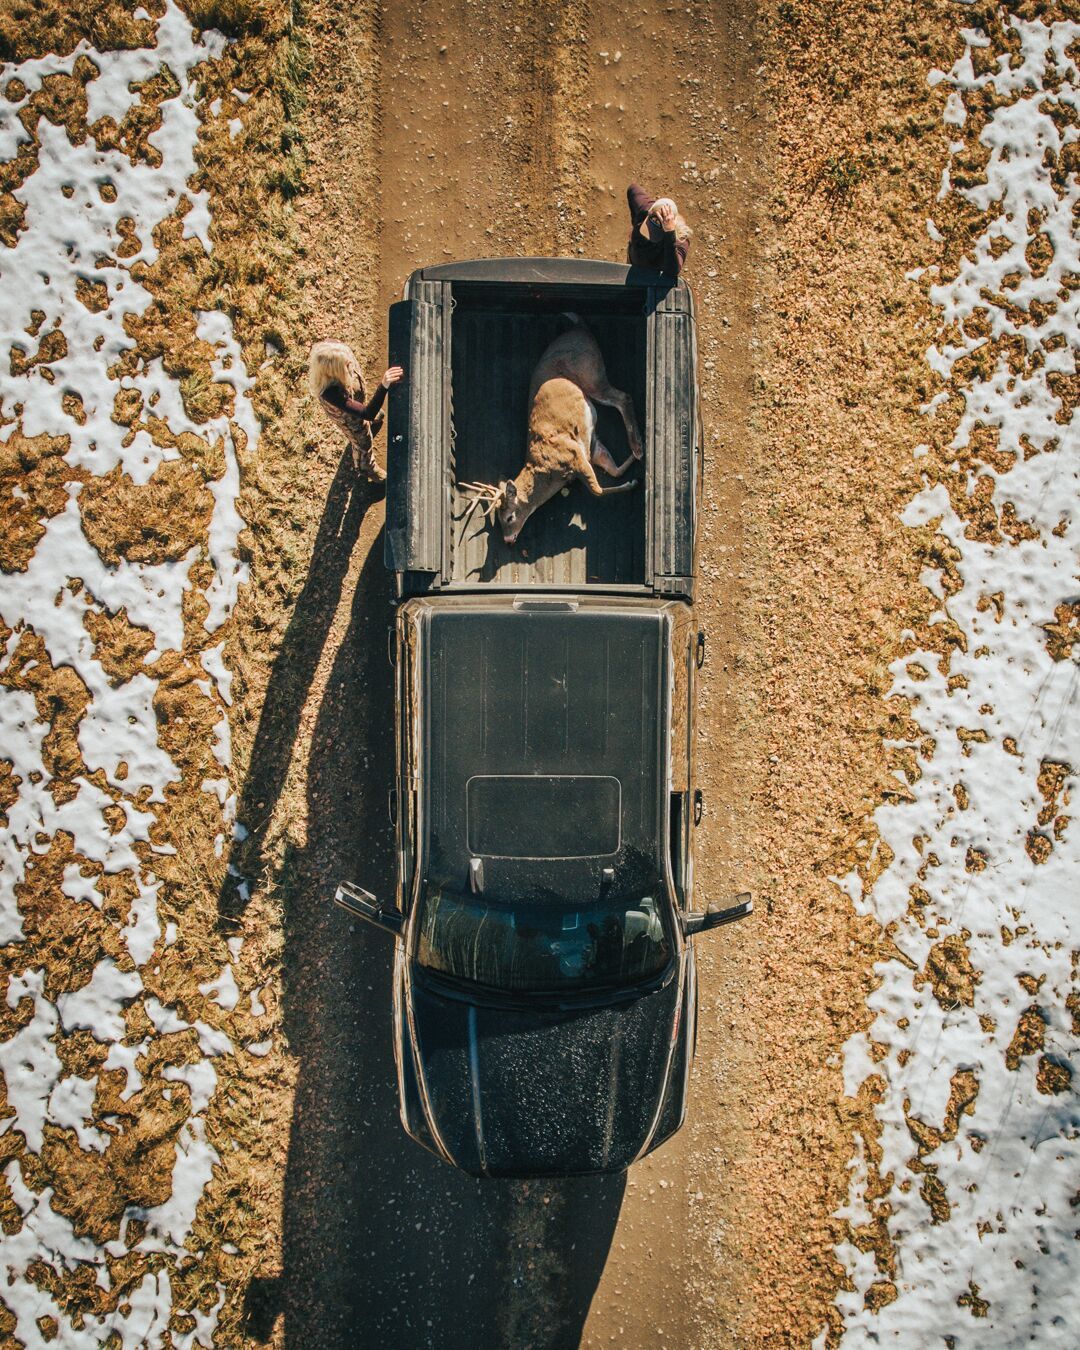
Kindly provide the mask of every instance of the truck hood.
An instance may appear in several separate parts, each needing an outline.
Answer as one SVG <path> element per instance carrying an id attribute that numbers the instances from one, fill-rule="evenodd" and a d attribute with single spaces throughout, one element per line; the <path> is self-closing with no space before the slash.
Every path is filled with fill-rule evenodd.
<path id="1" fill-rule="evenodd" d="M 649 1143 L 663 1099 L 680 1000 L 680 980 L 671 977 L 661 989 L 612 1006 L 569 1010 L 492 1006 L 445 995 L 428 979 L 413 979 L 410 1038 L 429 1126 L 456 1165 L 475 1175 L 528 1176 L 623 1171 Z"/>

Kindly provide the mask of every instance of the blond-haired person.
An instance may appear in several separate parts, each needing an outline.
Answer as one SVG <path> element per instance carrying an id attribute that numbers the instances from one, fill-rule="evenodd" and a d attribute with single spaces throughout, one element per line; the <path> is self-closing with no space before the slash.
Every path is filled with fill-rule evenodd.
<path id="1" fill-rule="evenodd" d="M 374 457 L 373 438 L 381 428 L 383 421 L 381 410 L 389 389 L 403 379 L 404 372 L 401 366 L 388 367 L 373 396 L 366 401 L 364 382 L 357 358 L 348 345 L 336 340 L 324 340 L 313 343 L 309 358 L 309 384 L 322 409 L 345 432 L 356 469 L 372 482 L 384 482 L 387 475 Z"/>
<path id="2" fill-rule="evenodd" d="M 628 205 L 631 219 L 631 228 L 626 259 L 630 265 L 646 268 L 677 277 L 686 263 L 692 232 L 672 199 L 666 197 L 652 198 L 638 183 L 632 183 L 627 190 Z"/>

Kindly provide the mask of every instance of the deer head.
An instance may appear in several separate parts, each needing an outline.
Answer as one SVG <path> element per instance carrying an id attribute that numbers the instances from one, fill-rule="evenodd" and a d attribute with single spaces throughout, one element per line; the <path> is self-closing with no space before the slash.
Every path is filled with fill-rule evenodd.
<path id="1" fill-rule="evenodd" d="M 487 521 L 496 521 L 507 545 L 515 543 L 526 520 L 551 492 L 545 493 L 538 498 L 532 477 L 527 466 L 518 477 L 525 480 L 525 487 L 520 487 L 515 479 L 507 480 L 498 486 L 478 483 L 460 483 L 459 487 L 469 494 L 468 505 L 463 521 L 463 529 L 479 505 Z"/>
<path id="2" fill-rule="evenodd" d="M 504 538 L 504 542 L 508 545 L 515 543 L 526 520 L 533 509 L 525 500 L 519 492 L 515 482 L 512 478 L 501 485 L 501 499 L 496 512 L 498 522 Z"/>

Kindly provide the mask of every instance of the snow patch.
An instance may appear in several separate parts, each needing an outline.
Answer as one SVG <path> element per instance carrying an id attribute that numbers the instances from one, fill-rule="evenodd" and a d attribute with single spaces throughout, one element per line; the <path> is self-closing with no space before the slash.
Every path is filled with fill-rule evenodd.
<path id="1" fill-rule="evenodd" d="M 49 1097 L 60 1076 L 61 1065 L 52 1042 L 58 1019 L 57 1010 L 44 995 L 44 973 L 38 969 L 10 978 L 7 996 L 8 1007 L 15 1008 L 26 997 L 33 999 L 33 1015 L 30 1021 L 5 1042 L 0 1043 L 0 1065 L 7 1087 L 8 1102 L 15 1113 L 14 1128 L 22 1132 L 30 1151 L 40 1153 Z M 5 1132 L 13 1123 L 6 1119 L 0 1123 L 0 1130 Z"/>
<path id="2" fill-rule="evenodd" d="M 142 991 L 142 980 L 138 972 L 121 972 L 111 958 L 105 957 L 95 968 L 90 982 L 79 991 L 59 995 L 56 1005 L 64 1031 L 69 1033 L 79 1029 L 88 1029 L 96 1039 L 103 1042 L 118 1042 L 127 1032 L 122 1009 Z"/>
<path id="3" fill-rule="evenodd" d="M 207 540 L 173 563 L 105 565 L 83 530 L 79 482 L 68 482 L 66 507 L 48 521 L 25 570 L 0 576 L 0 615 L 14 633 L 0 654 L 2 670 L 26 630 L 39 635 L 54 667 L 71 667 L 91 696 L 75 732 L 88 776 L 74 776 L 75 796 L 57 805 L 44 759 L 49 723 L 40 720 L 32 694 L 0 685 L 0 741 L 18 792 L 0 829 L 0 946 L 24 942 L 15 893 L 31 857 L 45 852 L 61 831 L 73 839 L 75 859 L 65 867 L 53 901 L 58 906 L 90 904 L 122 939 L 134 969 L 123 970 L 111 956 L 99 960 L 87 985 L 49 1000 L 42 970 L 28 969 L 9 977 L 6 998 L 23 1025 L 0 1046 L 0 1061 L 12 1114 L 0 1127 L 21 1132 L 29 1153 L 41 1153 L 46 1123 L 74 1131 L 82 1150 L 106 1153 L 114 1136 L 93 1124 L 98 1077 L 61 1076 L 63 1038 L 86 1030 L 108 1049 L 100 1072 L 124 1072 L 123 1101 L 137 1096 L 151 1072 L 189 1098 L 191 1113 L 178 1132 L 170 1198 L 162 1206 L 126 1212 L 147 1224 L 139 1249 L 162 1256 L 110 1314 L 73 1319 L 30 1267 L 46 1263 L 61 1281 L 80 1262 L 92 1266 L 101 1289 L 112 1287 L 106 1260 L 127 1254 L 124 1241 L 96 1246 L 51 1207 L 52 1191 L 31 1192 L 16 1158 L 3 1171 L 22 1222 L 17 1234 L 0 1230 L 0 1266 L 6 1275 L 3 1299 L 16 1320 L 12 1338 L 28 1346 L 45 1345 L 39 1319 L 56 1319 L 56 1343 L 81 1349 L 114 1342 L 123 1347 L 212 1345 L 224 1288 L 211 1312 L 192 1311 L 194 1331 L 169 1330 L 174 1310 L 170 1271 L 199 1257 L 187 1248 L 197 1210 L 218 1155 L 207 1139 L 206 1116 L 218 1079 L 213 1059 L 234 1050 L 227 1033 L 196 1017 L 190 1022 L 145 993 L 141 970 L 151 962 L 161 937 L 153 856 L 176 851 L 149 835 L 181 771 L 157 737 L 155 664 L 184 643 L 184 602 L 194 563 L 207 560 L 208 631 L 222 627 L 249 572 L 238 556 L 239 449 L 254 453 L 259 435 L 249 377 L 228 314 L 199 314 L 197 331 L 216 350 L 212 377 L 234 389 L 233 409 L 204 425 L 188 418 L 178 383 L 155 357 L 118 379 L 109 374 L 134 347 L 125 321 L 148 310 L 153 296 L 132 275 L 133 265 L 157 260 L 154 229 L 181 207 L 184 234 L 211 250 L 210 198 L 194 186 L 200 117 L 196 68 L 224 52 L 226 40 L 220 33 L 193 34 L 190 19 L 170 0 L 159 20 L 138 9 L 153 38 L 142 50 L 99 52 L 83 41 L 69 54 L 2 66 L 0 88 L 18 78 L 32 95 L 49 75 L 70 74 L 81 56 L 99 72 L 86 86 L 90 123 L 107 115 L 119 123 L 142 99 L 137 85 L 167 66 L 179 91 L 160 103 L 161 125 L 149 138 L 162 162 L 133 164 L 121 150 L 100 150 L 91 136 L 73 145 L 65 129 L 39 118 L 37 164 L 13 194 L 25 212 L 14 248 L 0 247 L 0 329 L 30 357 L 53 329 L 63 333 L 67 353 L 41 367 L 0 366 L 0 441 L 21 424 L 23 435 L 67 436 L 70 467 L 99 477 L 118 467 L 139 485 L 180 451 L 156 444 L 143 427 L 127 437 L 112 419 L 117 393 L 135 391 L 176 436 L 189 432 L 224 447 L 225 473 L 210 486 L 214 504 Z M 83 619 L 120 611 L 153 634 L 154 644 L 139 673 L 119 682 L 106 674 Z M 195 1064 L 163 1065 L 149 1055 L 155 1037 L 194 1028 L 202 1058 Z M 29 138 L 17 115 L 25 103 L 0 100 L 0 161 L 10 161 Z M 101 875 L 128 873 L 135 889 L 125 920 L 112 917 Z M 231 704 L 231 678 L 221 641 L 201 657 L 224 708 Z M 127 1045 L 126 1007 L 141 999 L 155 1034 Z M 215 989 L 219 1005 L 229 1012 L 240 996 L 228 966 Z M 214 750 L 224 771 L 231 766 L 228 721 L 217 730 Z M 79 300 L 80 281 L 104 286 L 104 307 Z M 65 394 L 81 399 L 80 421 L 63 406 Z M 178 940 L 177 924 L 165 927 L 166 946 Z"/>
<path id="4" fill-rule="evenodd" d="M 884 1276 L 870 1251 L 845 1241 L 835 1249 L 853 1287 L 837 1295 L 845 1346 L 930 1344 L 1070 1347 L 1075 1344 L 1075 1302 L 1080 1270 L 1073 1197 L 1080 1165 L 1080 1106 L 1075 1087 L 1080 1057 L 1066 1002 L 1074 986 L 1080 934 L 1080 827 L 1074 819 L 1080 749 L 1077 651 L 1051 652 L 1045 631 L 1058 606 L 1075 599 L 1080 545 L 1080 427 L 1055 390 L 1054 377 L 1076 378 L 1080 325 L 1080 241 L 1074 225 L 1080 194 L 1075 173 L 1055 184 L 1051 168 L 1079 137 L 1080 71 L 1066 52 L 1080 36 L 1080 24 L 1008 18 L 1018 49 L 1001 54 L 989 74 L 976 75 L 971 53 L 991 40 L 978 30 L 962 30 L 964 51 L 950 71 L 931 78 L 950 87 L 945 123 L 966 127 L 970 94 L 990 88 L 995 96 L 978 139 L 990 152 L 985 183 L 957 189 L 946 170 L 942 185 L 991 217 L 952 279 L 929 290 L 950 344 L 932 347 L 927 361 L 947 381 L 960 360 L 988 341 L 975 313 L 980 310 L 994 339 L 1017 339 L 1027 361 L 999 359 L 987 375 L 954 385 L 964 405 L 950 448 L 964 451 L 979 430 L 993 432 L 999 456 L 976 471 L 992 480 L 994 510 L 1010 507 L 1023 529 L 995 540 L 969 538 L 944 486 L 926 487 L 903 512 L 906 525 L 935 525 L 957 549 L 959 588 L 949 595 L 936 572 L 925 579 L 941 606 L 935 622 L 953 624 L 964 638 L 946 663 L 934 652 L 910 648 L 892 665 L 892 695 L 906 698 L 922 734 L 909 746 L 923 761 L 909 801 L 876 811 L 878 837 L 894 858 L 872 887 L 845 886 L 857 908 L 888 926 L 902 958 L 878 963 L 879 986 L 868 999 L 874 1022 L 845 1046 L 844 1091 L 851 1096 L 872 1072 L 885 1086 L 877 1107 L 885 1199 L 870 1191 L 863 1139 L 857 1137 L 849 1199 L 838 1215 L 856 1226 L 883 1215 L 896 1258 L 896 1299 L 872 1312 L 864 1296 Z M 928 414 L 951 396 L 947 389 L 927 404 Z M 1043 266 L 1031 263 L 1032 247 L 1042 247 Z"/>
<path id="5" fill-rule="evenodd" d="M 200 985 L 200 992 L 211 998 L 227 1011 L 232 1011 L 236 1006 L 239 1000 L 239 992 L 231 965 L 225 965 L 217 979 Z"/>
<path id="6" fill-rule="evenodd" d="M 81 1149 L 105 1152 L 110 1136 L 85 1123 L 92 1118 L 98 1079 L 83 1079 L 74 1075 L 60 1081 L 52 1091 L 48 1104 L 48 1113 L 51 1123 L 75 1130 Z"/>

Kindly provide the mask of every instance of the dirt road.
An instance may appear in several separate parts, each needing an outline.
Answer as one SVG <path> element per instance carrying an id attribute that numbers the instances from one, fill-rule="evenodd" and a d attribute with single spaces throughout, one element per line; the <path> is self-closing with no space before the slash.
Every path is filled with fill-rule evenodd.
<path id="1" fill-rule="evenodd" d="M 345 335 L 369 353 L 369 379 L 384 358 L 384 315 L 412 268 L 454 257 L 545 254 L 620 258 L 626 238 L 625 186 L 632 178 L 674 195 L 696 229 L 691 274 L 700 310 L 704 410 L 709 427 L 701 612 L 711 640 L 704 688 L 700 774 L 711 809 L 698 847 L 702 885 L 721 894 L 742 878 L 736 815 L 747 808 L 746 746 L 740 746 L 737 685 L 740 456 L 748 435 L 755 176 L 763 170 L 753 103 L 751 15 L 747 7 L 645 5 L 626 18 L 614 6 L 453 2 L 444 6 L 405 5 L 313 12 L 312 194 L 305 207 L 320 330 Z M 691 1213 L 700 1198 L 689 1155 L 730 1139 L 729 1102 L 699 1086 L 691 1104 L 692 1127 L 626 1178 L 538 1186 L 471 1182 L 424 1155 L 399 1131 L 390 1047 L 389 945 L 353 931 L 317 902 L 329 876 L 349 874 L 385 893 L 392 862 L 383 806 L 391 771 L 391 693 L 382 637 L 389 593 L 382 569 L 382 505 L 359 496 L 346 507 L 341 483 L 310 572 L 323 616 L 323 653 L 300 721 L 313 732 L 307 772 L 308 842 L 294 861 L 298 899 L 288 924 L 286 1026 L 301 1064 L 286 1181 L 283 1280 L 250 1298 L 255 1333 L 284 1309 L 289 1344 L 350 1345 L 388 1338 L 398 1345 L 690 1345 L 704 1305 L 689 1276 L 712 1274 L 693 1259 Z M 712 1003 L 738 979 L 743 944 L 723 934 L 704 960 L 702 1053 L 714 1054 Z M 344 746 L 333 730 L 347 718 L 353 733 Z"/>
<path id="2" fill-rule="evenodd" d="M 798 45 L 771 44 L 757 65 L 754 12 L 732 5 L 647 6 L 628 17 L 612 7 L 458 4 L 314 11 L 309 193 L 302 208 L 317 329 L 346 335 L 368 354 L 369 379 L 382 363 L 384 312 L 416 265 L 490 253 L 621 256 L 627 236 L 623 190 L 631 177 L 674 194 L 696 229 L 689 273 L 698 302 L 703 405 L 708 433 L 698 598 L 710 646 L 701 692 L 698 780 L 707 795 L 697 869 L 703 897 L 719 899 L 750 883 L 763 897 L 754 923 L 702 942 L 699 1050 L 686 1129 L 625 1179 L 535 1187 L 471 1183 L 420 1153 L 398 1129 L 389 1037 L 389 951 L 324 911 L 327 879 L 348 875 L 385 894 L 392 880 L 384 795 L 390 780 L 390 680 L 382 655 L 389 596 L 381 559 L 382 506 L 339 476 L 331 492 L 282 669 L 300 655 L 314 671 L 298 721 L 304 763 L 278 817 L 291 842 L 284 876 L 285 1030 L 298 1073 L 284 1190 L 282 1275 L 251 1291 L 251 1328 L 281 1326 L 290 1344 L 344 1345 L 382 1336 L 404 1345 L 806 1345 L 823 1325 L 841 1274 L 833 1253 L 852 1142 L 841 1099 L 840 1046 L 858 1024 L 874 947 L 827 876 L 864 857 L 863 821 L 883 776 L 875 686 L 851 673 L 881 663 L 882 616 L 913 577 L 896 517 L 913 430 L 895 411 L 888 380 L 917 350 L 891 297 L 887 256 L 911 245 L 870 223 L 838 301 L 822 288 L 853 219 L 830 193 L 830 116 L 815 112 L 812 135 L 798 141 L 803 92 L 824 87 L 821 71 L 801 76 L 802 51 L 828 66 L 837 32 L 790 10 Z M 850 437 L 842 410 L 865 402 L 866 352 L 891 343 L 893 362 L 876 366 L 863 439 Z M 862 46 L 851 47 L 836 96 L 874 88 Z M 769 157 L 780 108 L 797 149 L 783 166 Z M 758 238 L 792 262 L 782 274 L 758 270 Z M 794 328 L 771 322 L 769 295 L 799 317 Z M 876 314 L 896 315 L 883 339 Z M 873 445 L 889 445 L 885 475 Z M 862 312 L 842 297 L 871 295 Z"/>

